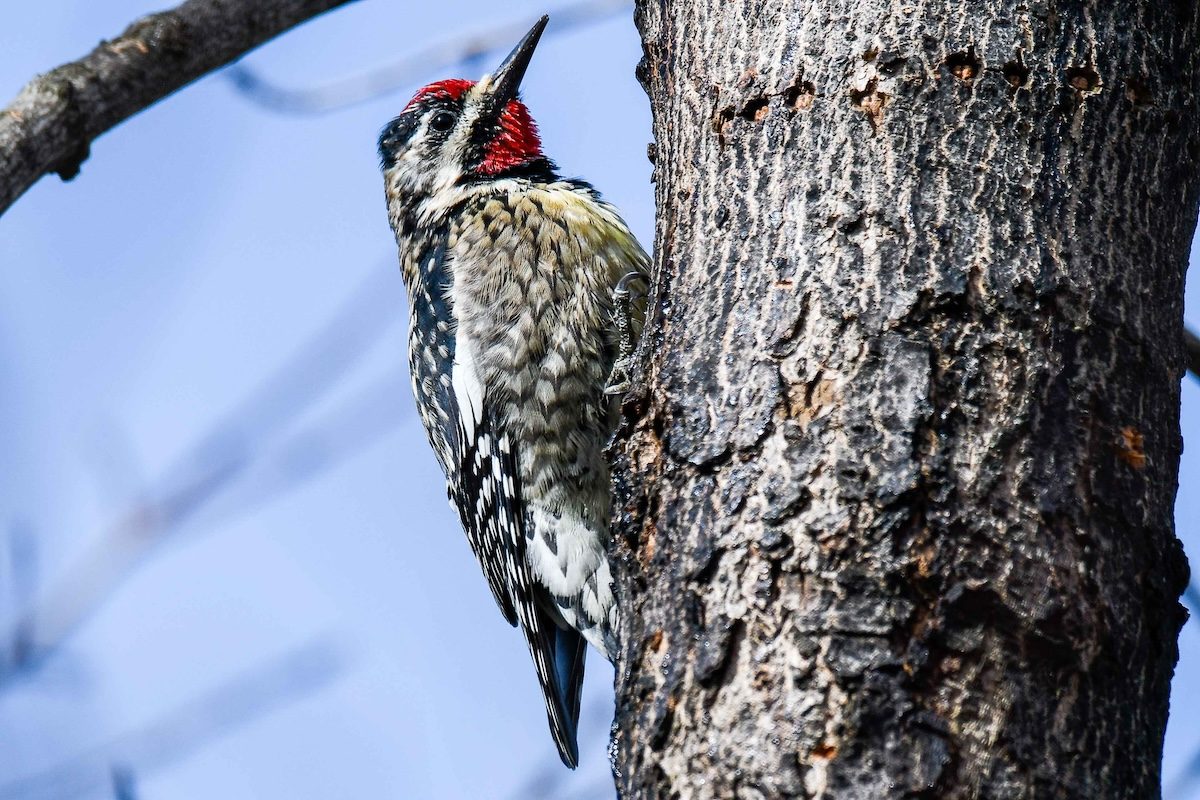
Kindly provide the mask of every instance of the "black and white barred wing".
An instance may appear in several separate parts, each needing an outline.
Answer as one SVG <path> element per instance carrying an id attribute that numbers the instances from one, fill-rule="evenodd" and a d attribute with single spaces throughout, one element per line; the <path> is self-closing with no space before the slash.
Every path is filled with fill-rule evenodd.
<path id="1" fill-rule="evenodd" d="M 518 616 L 513 597 L 511 576 L 507 565 L 509 548 L 503 530 L 517 523 L 509 518 L 519 509 L 505 491 L 503 478 L 497 475 L 498 463 L 491 450 L 495 445 L 487 424 L 482 420 L 470 425 L 460 416 L 456 421 L 458 429 L 457 441 L 460 445 L 459 468 L 456 476 L 449 478 L 448 490 L 453 504 L 457 509 L 465 532 L 500 610 L 510 625 L 517 626 Z"/>
<path id="2" fill-rule="evenodd" d="M 473 506 L 478 512 L 476 523 L 484 533 L 482 540 L 487 545 L 498 543 L 500 550 L 488 554 L 494 566 L 502 564 L 513 604 L 528 646 L 544 696 L 549 725 L 563 762 L 571 768 L 578 763 L 577 731 L 580 691 L 583 679 L 586 641 L 574 630 L 557 625 L 547 612 L 542 601 L 545 590 L 535 579 L 526 556 L 528 518 L 521 493 L 519 454 L 507 434 L 497 432 L 492 415 L 485 412 L 476 429 L 472 445 L 464 455 L 470 458 L 474 485 L 463 489 L 476 493 Z M 464 464 L 463 475 L 469 472 Z"/>
<path id="3" fill-rule="evenodd" d="M 489 587 L 502 614 L 510 624 L 517 625 L 517 619 L 501 560 L 496 558 L 503 545 L 482 521 L 494 514 L 494 493 L 481 491 L 489 484 L 479 472 L 476 433 L 480 406 L 453 384 L 458 349 L 450 295 L 450 278 L 448 266 L 448 229 L 443 229 L 431 237 L 417 255 L 409 289 L 412 304 L 409 349 L 409 363 L 417 407 L 430 442 L 446 475 L 449 499 L 458 512 L 469 543 L 484 572 Z"/>

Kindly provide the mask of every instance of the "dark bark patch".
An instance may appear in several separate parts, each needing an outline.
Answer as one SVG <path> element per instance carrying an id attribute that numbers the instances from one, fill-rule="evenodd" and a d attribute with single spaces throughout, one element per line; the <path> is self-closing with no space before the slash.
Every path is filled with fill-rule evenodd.
<path id="1" fill-rule="evenodd" d="M 62 109 L 63 126 L 69 134 L 69 139 L 74 145 L 66 151 L 61 159 L 49 168 L 64 181 L 70 181 L 78 175 L 84 162 L 90 155 L 90 145 L 85 116 L 81 110 L 75 86 L 76 82 L 94 80 L 91 71 L 78 65 L 71 64 L 57 69 L 45 77 L 50 85 L 50 90 L 60 101 Z"/>
<path id="2" fill-rule="evenodd" d="M 676 702 L 673 697 L 668 696 L 656 701 L 646 722 L 648 730 L 650 747 L 655 750 L 660 750 L 665 745 L 672 726 Z"/>
<path id="3" fill-rule="evenodd" d="M 906 56 L 890 51 L 885 51 L 880 54 L 877 65 L 877 69 L 878 73 L 886 77 L 893 77 L 900 73 L 902 68 L 906 64 L 908 60 Z"/>
<path id="4" fill-rule="evenodd" d="M 1127 99 L 1136 107 L 1146 107 L 1154 104 L 1154 95 L 1152 90 L 1144 80 L 1134 77 L 1127 77 L 1125 80 L 1125 94 Z"/>
<path id="5" fill-rule="evenodd" d="M 948 56 L 943 63 L 947 70 L 956 78 L 965 83 L 971 83 L 979 74 L 982 68 L 982 64 L 975 51 L 973 46 L 966 50 L 953 53 Z"/>
<path id="6" fill-rule="evenodd" d="M 799 111 L 811 108 L 815 98 L 815 87 L 810 81 L 799 80 L 784 90 L 783 97 L 786 108 L 793 111 Z"/>
<path id="7" fill-rule="evenodd" d="M 769 97 L 765 96 L 756 96 L 746 103 L 739 114 L 742 118 L 752 122 L 758 123 L 765 119 L 769 114 Z"/>
<path id="8" fill-rule="evenodd" d="M 699 531 L 693 531 L 690 537 L 690 548 L 682 569 L 682 575 L 685 579 L 699 583 L 707 582 L 715 574 L 720 561 L 719 552 L 713 545 L 711 537 Z"/>
<path id="9" fill-rule="evenodd" d="M 1025 88 L 1028 85 L 1030 77 L 1030 68 L 1019 59 L 1015 59 L 1009 61 L 1004 64 L 1002 69 L 1003 75 L 1009 86 L 1015 89 Z"/>
<path id="10" fill-rule="evenodd" d="M 729 514 L 735 514 L 741 510 L 749 493 L 758 472 L 757 464 L 751 463 L 736 463 L 723 477 L 719 501 Z"/>
<path id="11" fill-rule="evenodd" d="M 699 640 L 694 663 L 694 674 L 697 681 L 703 686 L 726 685 L 734 672 L 726 667 L 736 663 L 736 658 L 731 657 L 736 653 L 745 637 L 745 625 L 743 620 L 722 618 L 703 632 Z"/>
<path id="12" fill-rule="evenodd" d="M 731 125 L 736 113 L 733 106 L 724 106 L 717 110 L 712 117 L 712 126 L 715 133 L 717 133 L 721 144 L 725 144 L 728 138 Z"/>
<path id="13" fill-rule="evenodd" d="M 146 17 L 131 24 L 122 35 L 122 39 L 137 40 L 138 48 L 143 52 L 150 50 L 157 50 L 176 58 L 186 54 L 193 43 L 186 21 L 174 14 L 166 13 L 158 13 Z"/>
<path id="14" fill-rule="evenodd" d="M 879 91 L 877 79 L 871 78 L 862 90 L 851 90 L 850 97 L 852 105 L 863 112 L 867 117 L 873 132 L 877 131 L 882 122 L 888 95 Z"/>
<path id="15" fill-rule="evenodd" d="M 763 492 L 767 505 L 762 518 L 769 524 L 777 525 L 795 516 L 808 506 L 811 501 L 811 494 L 806 486 L 793 479 L 784 478 L 773 482 L 764 487 Z"/>
<path id="16" fill-rule="evenodd" d="M 785 533 L 783 528 L 777 525 L 767 525 L 758 541 L 758 549 L 763 556 L 773 561 L 779 561 L 788 557 L 793 551 L 793 542 L 790 536 Z M 791 515 L 799 513 L 799 509 Z"/>
<path id="17" fill-rule="evenodd" d="M 1065 82 L 1080 95 L 1088 95 L 1098 93 L 1101 87 L 1101 78 L 1097 71 L 1090 65 L 1068 67 L 1065 71 Z"/>

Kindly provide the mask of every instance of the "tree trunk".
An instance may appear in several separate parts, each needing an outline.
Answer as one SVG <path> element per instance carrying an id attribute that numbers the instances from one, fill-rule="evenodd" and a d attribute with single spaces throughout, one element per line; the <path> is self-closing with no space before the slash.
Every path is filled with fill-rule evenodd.
<path id="1" fill-rule="evenodd" d="M 1193 0 L 1095 3 L 1013 0 L 969 4 L 944 0 L 640 0 L 637 15 L 647 54 L 640 71 L 655 113 L 657 198 L 656 279 L 638 389 L 627 398 L 614 467 L 619 591 L 625 612 L 614 764 L 625 798 L 1157 798 L 1161 750 L 1187 568 L 1171 521 L 1178 463 L 1183 275 L 1197 210 L 1198 3 Z"/>

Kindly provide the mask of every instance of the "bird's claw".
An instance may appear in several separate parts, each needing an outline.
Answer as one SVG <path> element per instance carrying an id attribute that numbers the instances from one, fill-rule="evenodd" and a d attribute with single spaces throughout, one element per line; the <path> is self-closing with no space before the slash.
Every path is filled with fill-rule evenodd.
<path id="1" fill-rule="evenodd" d="M 633 283 L 641 281 L 645 286 L 647 279 L 643 272 L 631 271 L 623 276 L 617 283 L 613 291 L 613 323 L 617 330 L 619 341 L 619 351 L 604 392 L 606 396 L 617 396 L 626 393 L 631 387 L 631 372 L 632 358 L 635 347 L 632 319 L 632 305 L 634 292 L 630 288 Z M 639 297 L 645 297 L 648 287 L 637 293 Z"/>

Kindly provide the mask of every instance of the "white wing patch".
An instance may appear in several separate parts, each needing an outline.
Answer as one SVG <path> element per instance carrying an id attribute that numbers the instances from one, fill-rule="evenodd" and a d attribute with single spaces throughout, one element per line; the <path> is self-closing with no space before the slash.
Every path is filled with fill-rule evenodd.
<path id="1" fill-rule="evenodd" d="M 463 428 L 468 439 L 474 438 L 484 411 L 483 406 L 483 387 L 477 370 L 473 347 L 469 338 L 461 328 L 457 331 L 455 357 L 451 373 L 451 382 Z M 486 452 L 491 448 L 481 446 L 480 449 Z"/>

